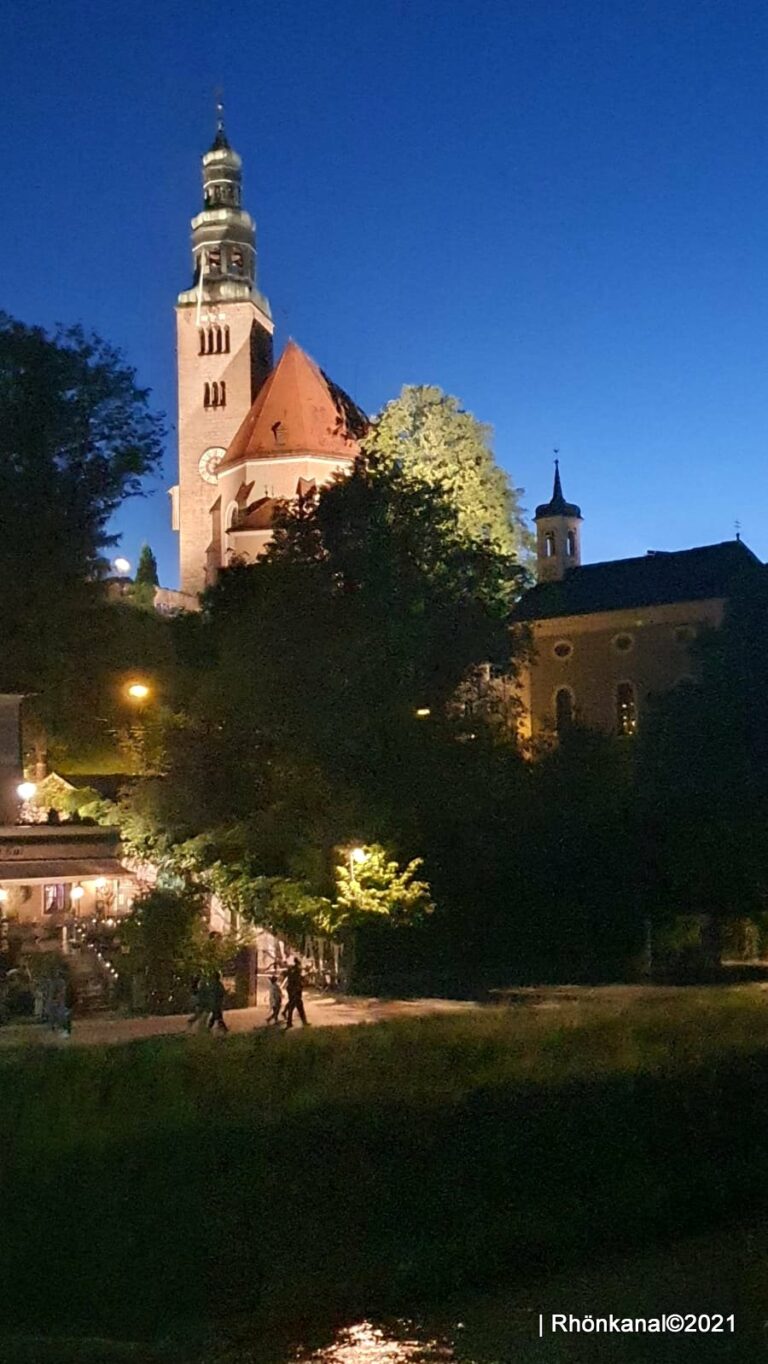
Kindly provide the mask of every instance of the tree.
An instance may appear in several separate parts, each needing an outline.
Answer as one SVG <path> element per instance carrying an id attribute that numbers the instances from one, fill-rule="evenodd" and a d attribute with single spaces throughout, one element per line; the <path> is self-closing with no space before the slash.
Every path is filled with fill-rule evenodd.
<path id="1" fill-rule="evenodd" d="M 134 582 L 128 594 L 130 600 L 138 607 L 145 610 L 153 610 L 156 592 L 159 582 L 156 559 L 149 545 L 145 543 L 141 549 Z"/>
<path id="2" fill-rule="evenodd" d="M 99 580 L 104 568 L 103 552 L 116 541 L 109 529 L 110 518 L 125 498 L 141 494 L 143 479 L 157 467 L 162 451 L 163 422 L 149 410 L 148 393 L 137 386 L 135 374 L 112 346 L 78 328 L 60 329 L 52 336 L 0 313 L 0 639 L 0 688 L 35 693 L 40 727 L 55 725 L 66 697 L 86 715 L 90 707 L 82 685 L 102 655 L 101 636 L 109 631 Z"/>
<path id="3" fill-rule="evenodd" d="M 440 486 L 456 510 L 459 531 L 472 539 L 490 543 L 504 553 L 516 556 L 522 564 L 529 560 L 533 542 L 519 504 L 520 490 L 513 487 L 507 475 L 496 463 L 491 446 L 492 430 L 462 408 L 458 399 L 433 386 L 405 386 L 399 397 L 387 404 L 375 422 L 374 447 L 387 462 L 400 468 L 404 474 Z"/>

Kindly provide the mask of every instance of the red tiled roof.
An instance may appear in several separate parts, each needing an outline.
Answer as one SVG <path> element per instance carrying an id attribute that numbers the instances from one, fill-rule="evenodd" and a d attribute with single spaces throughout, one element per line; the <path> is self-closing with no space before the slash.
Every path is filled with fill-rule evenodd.
<path id="1" fill-rule="evenodd" d="M 259 392 L 250 410 L 232 440 L 217 472 L 233 467 L 245 459 L 266 459 L 288 455 L 318 455 L 353 460 L 359 453 L 359 441 L 368 425 L 365 416 L 344 393 L 325 376 L 319 368 L 294 341 L 290 340 L 277 364 Z"/>

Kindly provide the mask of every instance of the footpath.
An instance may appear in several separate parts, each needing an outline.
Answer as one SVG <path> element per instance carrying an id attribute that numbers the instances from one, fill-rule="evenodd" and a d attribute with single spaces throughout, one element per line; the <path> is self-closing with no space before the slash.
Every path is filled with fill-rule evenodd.
<path id="1" fill-rule="evenodd" d="M 32 1022 L 11 1023 L 0 1028 L 0 1047 L 98 1045 L 123 1043 L 158 1036 L 192 1034 L 201 1030 L 187 1026 L 188 1014 L 156 1016 L 127 1016 L 110 1013 L 100 1013 L 74 1020 L 72 1034 L 66 1038 Z M 331 996 L 307 991 L 303 997 L 310 1026 L 352 1026 L 398 1018 L 421 1017 L 439 1014 L 470 1012 L 481 1007 L 471 1002 L 436 999 L 391 1000 Z M 261 1004 L 257 1007 L 229 1010 L 224 1014 L 230 1034 L 246 1033 L 264 1027 L 269 1006 Z M 296 1021 L 289 1035 L 296 1035 L 302 1031 L 302 1024 Z M 216 1032 L 216 1037 L 225 1037 L 224 1033 Z"/>

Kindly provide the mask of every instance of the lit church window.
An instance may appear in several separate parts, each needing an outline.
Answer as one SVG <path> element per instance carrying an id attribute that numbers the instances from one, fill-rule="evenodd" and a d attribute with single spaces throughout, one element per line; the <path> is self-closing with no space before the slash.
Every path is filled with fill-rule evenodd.
<path id="1" fill-rule="evenodd" d="M 545 536 L 545 557 L 554 557 L 556 552 L 555 538 L 554 533 L 549 532 Z"/>
<path id="2" fill-rule="evenodd" d="M 631 736 L 635 734 L 637 729 L 637 710 L 634 686 L 628 682 L 618 684 L 616 691 L 616 711 L 617 731 L 620 736 Z"/>
<path id="3" fill-rule="evenodd" d="M 576 553 L 576 536 L 574 531 L 570 530 L 567 534 L 567 547 L 566 551 L 568 557 L 574 557 Z"/>

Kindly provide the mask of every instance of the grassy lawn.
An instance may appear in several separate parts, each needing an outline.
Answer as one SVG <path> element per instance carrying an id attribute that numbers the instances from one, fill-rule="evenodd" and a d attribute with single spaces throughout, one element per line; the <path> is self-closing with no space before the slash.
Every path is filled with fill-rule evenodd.
<path id="1" fill-rule="evenodd" d="M 765 1132 L 768 1127 L 768 992 L 752 987 L 660 993 L 617 1005 L 539 1011 L 492 1009 L 477 1013 L 278 1036 L 159 1038 L 124 1046 L 0 1052 L 0 1139 L 4 1234 L 0 1239 L 6 1330 L 135 1335 L 254 1314 L 268 1322 L 344 1312 L 398 1311 L 460 1289 L 487 1286 L 496 1274 L 541 1272 L 564 1262 L 684 1233 L 767 1207 Z"/>

